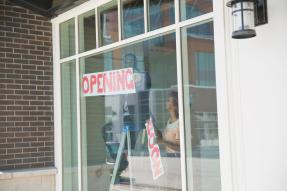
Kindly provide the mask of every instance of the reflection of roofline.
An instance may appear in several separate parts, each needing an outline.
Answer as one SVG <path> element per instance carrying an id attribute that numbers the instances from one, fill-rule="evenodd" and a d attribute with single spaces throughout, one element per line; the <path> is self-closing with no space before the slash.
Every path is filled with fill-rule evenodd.
<path id="1" fill-rule="evenodd" d="M 201 89 L 207 89 L 216 90 L 216 87 L 214 86 L 203 86 L 193 85 L 189 84 L 191 85 L 184 85 L 184 87 L 187 87 Z M 161 89 L 160 88 L 150 89 L 147 91 L 168 91 L 177 90 L 178 86 L 177 85 L 173 85 L 169 88 L 165 88 Z"/>
<path id="2" fill-rule="evenodd" d="M 190 33 L 186 36 L 198 39 L 211 40 L 213 41 L 214 40 L 213 36 L 209 35 L 194 34 L 190 34 Z"/>
<path id="3" fill-rule="evenodd" d="M 202 86 L 190 84 L 188 85 L 184 85 L 184 87 L 196 88 L 201 89 L 216 89 L 216 86 Z M 177 85 L 173 85 L 173 86 L 170 87 L 172 88 L 177 88 Z"/>

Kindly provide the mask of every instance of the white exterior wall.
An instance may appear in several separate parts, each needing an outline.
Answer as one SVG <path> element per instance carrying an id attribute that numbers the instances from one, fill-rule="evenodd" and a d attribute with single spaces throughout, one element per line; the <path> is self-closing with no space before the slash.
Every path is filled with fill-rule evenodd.
<path id="1" fill-rule="evenodd" d="M 228 70 L 227 78 L 229 90 L 231 140 L 233 160 L 234 190 L 247 191 L 287 191 L 287 125 L 287 0 L 268 0 L 268 24 L 256 27 L 257 37 L 245 40 L 231 40 L 231 35 L 228 30 L 226 39 L 227 49 L 227 59 L 226 66 Z M 226 29 L 230 28 L 228 17 L 231 17 L 228 13 L 229 9 L 225 7 L 226 13 Z"/>

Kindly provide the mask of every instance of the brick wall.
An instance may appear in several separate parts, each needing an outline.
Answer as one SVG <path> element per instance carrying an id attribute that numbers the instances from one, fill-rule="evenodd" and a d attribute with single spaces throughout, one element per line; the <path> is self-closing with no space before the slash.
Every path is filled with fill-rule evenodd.
<path id="1" fill-rule="evenodd" d="M 46 18 L 20 7 L 14 6 L 4 0 L 0 0 L 0 170 L 7 169 L 45 167 L 54 165 L 53 138 L 53 102 L 52 59 L 51 30 L 51 24 Z"/>

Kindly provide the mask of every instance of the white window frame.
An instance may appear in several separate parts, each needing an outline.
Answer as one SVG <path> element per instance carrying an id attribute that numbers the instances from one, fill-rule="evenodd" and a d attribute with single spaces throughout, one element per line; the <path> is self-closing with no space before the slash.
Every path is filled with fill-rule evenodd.
<path id="1" fill-rule="evenodd" d="M 61 89 L 61 77 L 60 68 L 61 64 L 72 60 L 76 60 L 76 68 L 77 76 L 76 80 L 79 81 L 79 59 L 86 56 L 101 53 L 108 50 L 111 50 L 146 39 L 162 35 L 172 31 L 176 33 L 177 65 L 178 86 L 179 104 L 180 128 L 180 133 L 184 135 L 183 103 L 182 59 L 181 51 L 182 47 L 181 38 L 181 28 L 191 26 L 212 20 L 214 24 L 215 66 L 216 70 L 217 107 L 218 117 L 218 125 L 220 160 L 221 191 L 231 191 L 234 189 L 233 182 L 232 159 L 229 122 L 229 111 L 227 81 L 226 54 L 225 24 L 224 20 L 225 12 L 225 0 L 213 0 L 213 12 L 209 13 L 190 19 L 184 21 L 180 21 L 180 7 L 179 2 L 182 0 L 175 0 L 175 24 L 170 25 L 153 31 L 148 31 L 148 9 L 147 11 L 148 0 L 144 0 L 145 33 L 126 39 L 121 39 L 121 9 L 118 10 L 119 41 L 102 47 L 97 46 L 97 48 L 79 54 L 78 33 L 78 16 L 94 8 L 97 17 L 97 7 L 110 2 L 112 0 L 90 0 L 62 14 L 51 20 L 52 24 L 53 46 L 54 91 L 54 109 L 55 165 L 58 171 L 56 178 L 56 191 L 62 191 L 62 142 Z M 75 18 L 75 22 L 76 54 L 62 59 L 60 57 L 60 43 L 59 24 L 72 18 Z M 79 83 L 77 83 L 77 115 L 78 147 L 78 162 L 79 190 L 82 191 L 82 181 L 81 134 L 80 111 L 80 91 Z M 181 159 L 182 181 L 183 191 L 187 190 L 186 173 L 185 141 L 183 136 L 181 136 Z M 118 0 L 118 6 L 121 6 L 121 0 Z M 96 27 L 97 35 L 99 27 Z"/>

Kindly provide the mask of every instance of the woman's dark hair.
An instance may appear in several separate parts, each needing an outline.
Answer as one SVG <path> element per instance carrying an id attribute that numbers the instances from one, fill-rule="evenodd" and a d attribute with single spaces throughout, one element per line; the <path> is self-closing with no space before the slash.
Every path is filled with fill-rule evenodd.
<path id="1" fill-rule="evenodd" d="M 178 93 L 175 91 L 171 91 L 168 96 L 169 97 L 171 97 L 173 101 L 173 103 L 175 107 L 175 113 L 177 118 L 179 118 L 178 103 Z"/>

